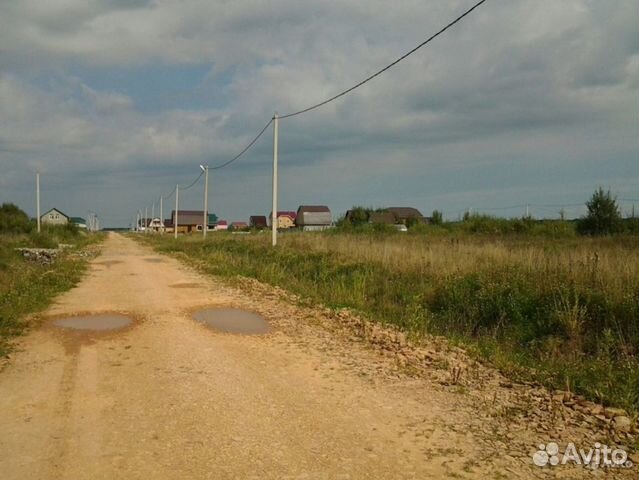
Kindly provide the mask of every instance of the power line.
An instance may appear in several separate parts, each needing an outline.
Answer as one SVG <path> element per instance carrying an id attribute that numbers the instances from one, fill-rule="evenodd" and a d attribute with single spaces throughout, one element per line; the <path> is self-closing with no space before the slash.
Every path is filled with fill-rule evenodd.
<path id="1" fill-rule="evenodd" d="M 273 121 L 271 118 L 266 125 L 262 129 L 254 139 L 239 153 L 236 156 L 222 164 L 214 167 L 210 167 L 209 170 L 215 170 L 223 168 L 229 165 L 238 159 L 246 153 L 257 141 L 264 133 Z"/>
<path id="2" fill-rule="evenodd" d="M 414 48 L 397 59 L 380 70 L 353 86 L 321 102 L 295 112 L 280 116 L 279 118 L 283 119 L 302 114 L 320 107 L 329 103 L 349 93 L 375 78 L 391 68 L 426 45 L 460 21 L 488 0 L 481 0 L 454 20 Z"/>
<path id="3" fill-rule="evenodd" d="M 204 173 L 203 170 L 198 177 L 189 185 L 186 187 L 182 187 L 181 189 L 182 191 L 187 190 L 191 188 L 197 183 Z"/>

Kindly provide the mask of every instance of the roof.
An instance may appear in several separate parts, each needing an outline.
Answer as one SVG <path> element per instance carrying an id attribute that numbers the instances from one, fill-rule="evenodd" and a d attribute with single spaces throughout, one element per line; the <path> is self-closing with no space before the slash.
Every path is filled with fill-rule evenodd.
<path id="1" fill-rule="evenodd" d="M 278 211 L 277 213 L 277 217 L 285 216 L 289 217 L 293 220 L 295 220 L 297 216 L 297 213 L 293 211 Z M 272 216 L 272 211 L 271 214 L 269 216 L 270 219 Z"/>
<path id="2" fill-rule="evenodd" d="M 396 222 L 395 215 L 389 211 L 384 212 L 372 212 L 369 217 L 369 222 L 377 224 L 395 224 Z"/>
<path id="3" fill-rule="evenodd" d="M 70 219 L 71 218 L 60 210 L 54 207 L 55 208 L 52 208 L 43 214 L 42 216 L 44 216 L 48 214 L 53 211 L 55 211 L 62 215 L 68 219 Z"/>
<path id="4" fill-rule="evenodd" d="M 202 217 L 203 217 L 204 212 L 199 210 L 178 210 L 178 212 L 180 216 L 185 215 L 198 215 Z M 174 216 L 176 210 L 172 210 L 171 215 Z"/>
<path id="5" fill-rule="evenodd" d="M 86 220 L 84 218 L 80 217 L 70 217 L 70 221 L 73 223 L 80 224 L 86 224 Z"/>
<path id="6" fill-rule="evenodd" d="M 263 216 L 251 216 L 249 221 L 251 225 L 256 226 L 267 226 L 267 220 L 266 216 L 261 215 Z"/>
<path id="7" fill-rule="evenodd" d="M 215 225 L 228 225 L 228 222 L 225 220 L 218 220 L 217 224 Z"/>
<path id="8" fill-rule="evenodd" d="M 392 213 L 400 219 L 403 219 L 417 217 L 424 217 L 416 208 L 410 207 L 389 207 L 385 210 Z"/>
<path id="9" fill-rule="evenodd" d="M 326 212 L 330 213 L 330 209 L 326 206 L 322 205 L 300 205 L 297 211 L 298 216 L 301 212 Z"/>

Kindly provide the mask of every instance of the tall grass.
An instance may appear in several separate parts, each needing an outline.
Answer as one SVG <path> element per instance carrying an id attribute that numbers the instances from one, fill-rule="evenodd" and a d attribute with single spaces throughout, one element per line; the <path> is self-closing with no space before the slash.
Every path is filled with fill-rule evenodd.
<path id="1" fill-rule="evenodd" d="M 598 238 L 471 235 L 433 236 L 379 233 L 366 234 L 341 233 L 281 235 L 279 248 L 271 249 L 265 235 L 242 236 L 214 235 L 206 243 L 192 237 L 179 240 L 155 239 L 157 248 L 166 251 L 181 251 L 191 258 L 205 261 L 205 270 L 218 275 L 246 275 L 287 289 L 328 305 L 352 307 L 376 320 L 397 325 L 416 336 L 427 334 L 444 335 L 459 342 L 512 375 L 536 379 L 554 387 L 568 388 L 598 401 L 622 406 L 635 412 L 639 410 L 639 239 L 635 237 Z"/>
<path id="2" fill-rule="evenodd" d="M 102 235 L 81 233 L 74 228 L 62 227 L 43 228 L 42 233 L 16 234 L 0 234 L 0 356 L 6 355 L 10 349 L 10 340 L 24 331 L 28 326 L 25 315 L 45 309 L 55 295 L 71 288 L 78 282 L 86 266 L 86 262 L 62 253 L 52 265 L 44 265 L 27 261 L 15 249 L 19 247 L 31 247 L 52 248 L 57 247 L 59 243 L 72 243 L 81 248 L 102 239 Z"/>

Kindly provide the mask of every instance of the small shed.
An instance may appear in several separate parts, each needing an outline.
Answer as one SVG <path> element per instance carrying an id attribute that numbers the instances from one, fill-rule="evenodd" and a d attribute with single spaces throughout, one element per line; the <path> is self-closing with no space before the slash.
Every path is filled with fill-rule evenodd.
<path id="1" fill-rule="evenodd" d="M 304 230 L 322 230 L 330 227 L 332 223 L 331 213 L 329 207 L 322 205 L 302 205 L 297 209 L 296 225 Z"/>

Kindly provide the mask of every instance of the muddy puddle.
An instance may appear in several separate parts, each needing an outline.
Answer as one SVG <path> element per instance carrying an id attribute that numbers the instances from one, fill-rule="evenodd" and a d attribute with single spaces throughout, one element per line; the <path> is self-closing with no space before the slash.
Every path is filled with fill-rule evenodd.
<path id="1" fill-rule="evenodd" d="M 118 260 L 104 260 L 106 261 L 95 262 L 95 265 L 100 265 L 108 267 L 110 267 L 117 264 L 123 263 L 122 261 Z"/>
<path id="2" fill-rule="evenodd" d="M 153 263 L 160 263 L 164 262 L 164 259 L 160 258 L 146 258 L 144 259 L 146 262 Z"/>
<path id="3" fill-rule="evenodd" d="M 124 315 L 108 313 L 103 314 L 83 315 L 56 319 L 52 324 L 58 327 L 68 329 L 88 331 L 106 331 L 115 330 L 126 327 L 132 324 L 132 319 Z"/>
<path id="4" fill-rule="evenodd" d="M 252 312 L 239 309 L 227 308 L 217 308 L 197 311 L 192 315 L 195 320 L 217 331 L 225 333 L 234 333 L 248 335 L 263 334 L 271 332 L 271 328 L 267 321 L 261 316 Z"/>
<path id="5" fill-rule="evenodd" d="M 169 285 L 170 288 L 198 288 L 202 287 L 202 285 L 198 283 L 179 283 L 175 284 Z"/>

